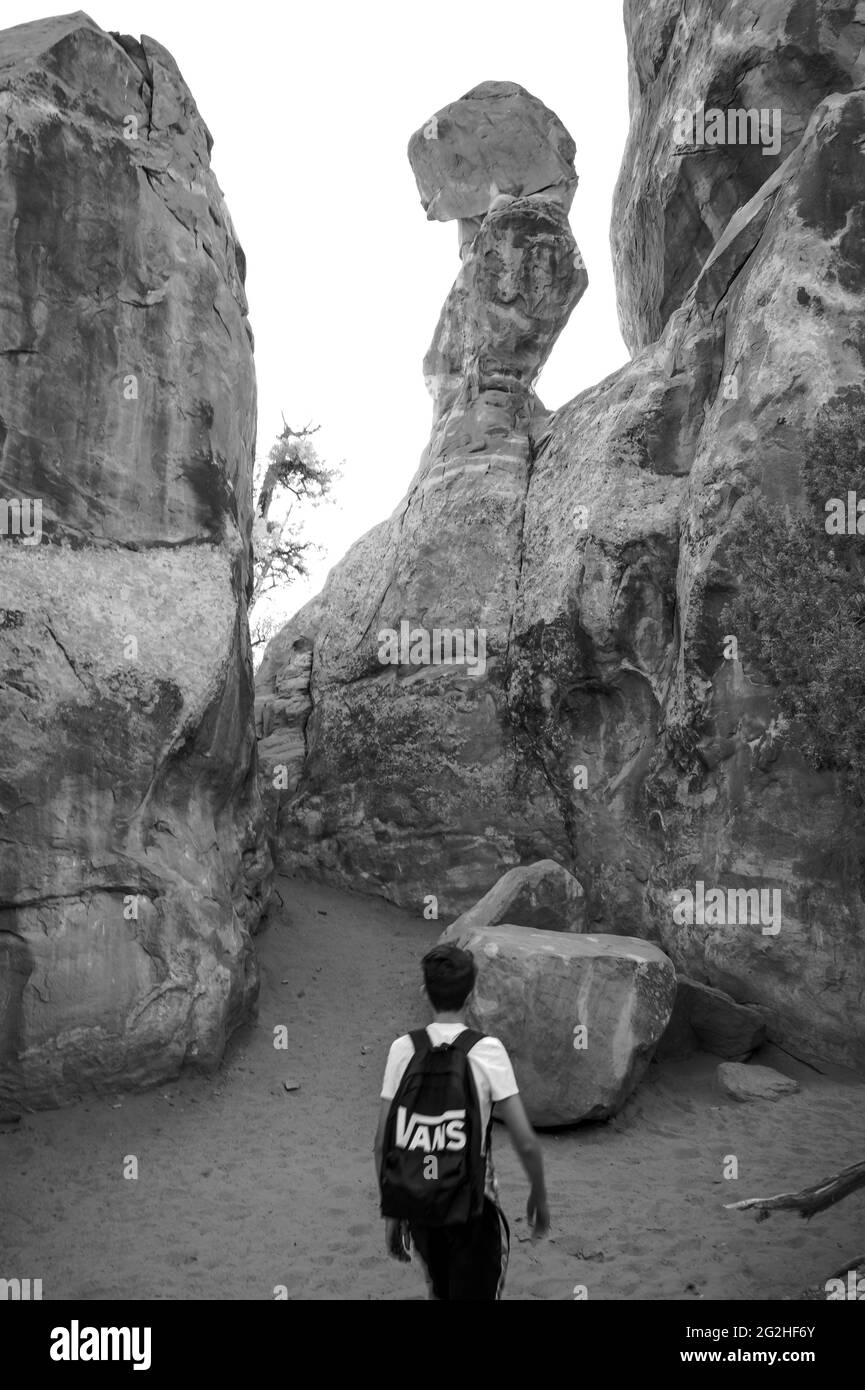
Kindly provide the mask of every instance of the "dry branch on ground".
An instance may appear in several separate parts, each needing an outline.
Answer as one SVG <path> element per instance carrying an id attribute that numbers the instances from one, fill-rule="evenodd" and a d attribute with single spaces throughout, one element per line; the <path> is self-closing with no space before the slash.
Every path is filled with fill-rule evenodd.
<path id="1" fill-rule="evenodd" d="M 861 1160 L 817 1184 L 793 1193 L 784 1193 L 765 1198 L 751 1198 L 724 1206 L 730 1210 L 758 1209 L 758 1219 L 767 1219 L 772 1210 L 797 1210 L 803 1218 L 809 1218 L 833 1205 L 858 1188 L 865 1186 L 865 1160 Z"/>

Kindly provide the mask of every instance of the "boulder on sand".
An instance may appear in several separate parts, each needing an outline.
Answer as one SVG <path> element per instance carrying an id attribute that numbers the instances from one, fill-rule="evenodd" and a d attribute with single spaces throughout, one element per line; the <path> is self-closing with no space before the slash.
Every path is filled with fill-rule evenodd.
<path id="1" fill-rule="evenodd" d="M 719 1065 L 716 1075 L 720 1087 L 728 1097 L 736 1101 L 765 1100 L 777 1100 L 783 1095 L 797 1092 L 800 1088 L 797 1081 L 768 1067 L 729 1062 Z"/>
<path id="2" fill-rule="evenodd" d="M 501 1039 L 510 1054 L 528 1115 L 536 1126 L 558 1126 L 614 1115 L 635 1089 L 669 1020 L 675 998 L 676 976 L 673 964 L 658 947 L 637 938 L 541 931 L 509 924 L 470 927 L 454 934 L 454 923 L 441 939 L 472 951 L 478 968 L 477 984 L 468 1013 L 470 1025 Z"/>
<path id="3" fill-rule="evenodd" d="M 476 904 L 452 923 L 445 934 L 447 940 L 470 928 L 506 922 L 513 925 L 558 932 L 582 932 L 585 925 L 584 891 L 577 879 L 566 869 L 551 859 L 543 859 L 531 865 L 517 867 L 505 873 Z"/>
<path id="4" fill-rule="evenodd" d="M 743 1061 L 765 1041 L 766 1033 L 765 1021 L 759 1011 L 749 1006 L 738 1003 L 725 992 L 680 975 L 672 1019 L 658 1047 L 658 1059 L 672 1059 L 686 1057 L 699 1049 L 733 1061 Z"/>

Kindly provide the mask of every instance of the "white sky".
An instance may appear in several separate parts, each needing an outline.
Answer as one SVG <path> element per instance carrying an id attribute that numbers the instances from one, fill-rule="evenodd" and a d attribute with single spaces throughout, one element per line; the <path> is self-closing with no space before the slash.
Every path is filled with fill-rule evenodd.
<path id="1" fill-rule="evenodd" d="M 433 112 L 484 80 L 518 81 L 557 113 L 576 141 L 579 179 L 570 220 L 591 281 L 538 384 L 543 404 L 554 409 L 622 364 L 628 356 L 618 330 L 608 235 L 612 195 L 627 130 L 627 71 L 621 0 L 375 0 L 298 3 L 261 0 L 95 0 L 85 11 L 105 29 L 153 36 L 172 52 L 214 137 L 212 161 L 247 257 L 250 320 L 255 336 L 259 399 L 258 453 L 264 456 L 281 427 L 281 411 L 295 429 L 310 420 L 323 426 L 315 442 L 326 463 L 346 462 L 334 505 L 309 512 L 305 534 L 325 547 L 309 578 L 286 589 L 282 605 L 286 617 L 320 589 L 327 571 L 357 537 L 391 512 L 406 491 L 428 437 L 432 410 L 420 369 L 445 297 L 459 269 L 456 223 L 427 223 L 405 152 L 409 137 Z M 0 19 L 5 27 L 64 11 L 40 0 L 1 0 Z"/>

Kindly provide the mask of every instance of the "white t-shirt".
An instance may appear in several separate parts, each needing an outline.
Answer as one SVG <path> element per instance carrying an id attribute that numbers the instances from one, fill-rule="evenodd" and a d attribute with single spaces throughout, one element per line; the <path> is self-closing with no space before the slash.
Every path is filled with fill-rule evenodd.
<path id="1" fill-rule="evenodd" d="M 519 1093 L 511 1062 L 500 1039 L 488 1036 L 481 1039 L 467 1054 L 479 1100 L 482 1136 L 484 1140 L 493 1104 Z M 396 1039 L 390 1048 L 381 1089 L 381 1098 L 388 1101 L 394 1098 L 409 1062 L 414 1053 L 414 1047 L 410 1036 L 406 1034 Z M 432 1022 L 426 1030 L 432 1046 L 453 1041 L 464 1029 L 466 1025 L 456 1022 Z M 497 1186 L 491 1154 L 486 1152 L 486 1194 L 497 1202 Z"/>

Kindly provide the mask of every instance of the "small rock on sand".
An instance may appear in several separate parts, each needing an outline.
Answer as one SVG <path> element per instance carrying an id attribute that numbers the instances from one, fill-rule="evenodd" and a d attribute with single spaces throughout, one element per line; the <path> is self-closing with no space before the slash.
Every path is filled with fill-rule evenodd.
<path id="1" fill-rule="evenodd" d="M 762 1099 L 775 1101 L 783 1095 L 798 1092 L 800 1087 L 798 1082 L 768 1067 L 729 1062 L 719 1065 L 716 1076 L 721 1089 L 731 1098 L 738 1101 L 745 1101 Z"/>

